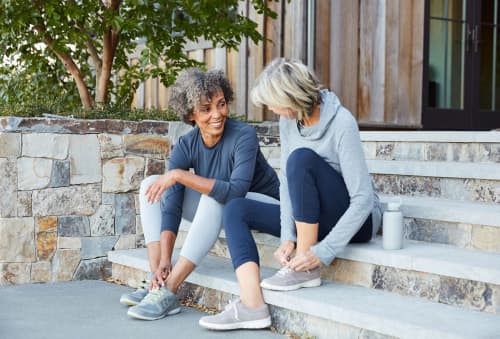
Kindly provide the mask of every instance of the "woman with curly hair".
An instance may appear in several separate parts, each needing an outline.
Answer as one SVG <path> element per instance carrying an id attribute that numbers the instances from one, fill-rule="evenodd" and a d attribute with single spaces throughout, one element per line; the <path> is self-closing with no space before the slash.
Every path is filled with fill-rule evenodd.
<path id="1" fill-rule="evenodd" d="M 242 197 L 279 204 L 279 181 L 275 172 L 266 161 L 260 150 L 255 129 L 245 123 L 228 118 L 228 105 L 233 99 L 233 91 L 229 82 L 221 71 L 202 71 L 195 68 L 182 71 L 170 91 L 170 104 L 184 122 L 193 125 L 194 129 L 181 137 L 172 151 L 167 172 L 163 175 L 147 177 L 142 183 L 140 190 L 140 209 L 152 280 L 134 292 L 122 296 L 121 303 L 134 306 L 128 309 L 128 315 L 137 319 L 154 320 L 179 312 L 180 308 L 176 293 L 179 286 L 207 254 L 217 240 L 222 224 L 223 206 L 231 200 Z M 181 219 L 190 221 L 191 225 L 177 261 L 172 268 L 172 253 Z M 259 327 L 269 326 L 271 322 L 267 305 L 255 311 Z"/>

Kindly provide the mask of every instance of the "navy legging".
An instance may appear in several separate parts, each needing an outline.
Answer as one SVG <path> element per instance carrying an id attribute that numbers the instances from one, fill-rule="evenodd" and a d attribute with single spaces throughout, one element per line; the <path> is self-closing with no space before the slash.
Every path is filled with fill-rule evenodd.
<path id="1" fill-rule="evenodd" d="M 328 234 L 348 208 L 350 200 L 349 195 L 342 176 L 336 171 L 322 158 L 311 149 L 301 148 L 292 152 L 288 158 L 286 167 L 288 186 L 292 207 L 294 220 L 313 224 L 319 222 L 318 241 L 322 240 Z M 260 202 L 243 198 L 238 198 L 232 200 L 225 205 L 223 215 L 223 223 L 234 269 L 247 262 L 260 263 L 256 245 L 250 230 L 256 230 L 280 237 L 280 210 L 279 205 Z M 372 218 L 370 214 L 361 228 L 353 237 L 350 242 L 365 242 L 370 240 L 372 236 Z"/>

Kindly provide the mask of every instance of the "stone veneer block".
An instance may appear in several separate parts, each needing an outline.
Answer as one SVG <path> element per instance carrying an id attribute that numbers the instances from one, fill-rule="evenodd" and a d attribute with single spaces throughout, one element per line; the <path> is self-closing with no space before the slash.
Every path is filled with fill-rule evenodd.
<path id="1" fill-rule="evenodd" d="M 394 148 L 394 143 L 391 143 L 377 142 L 376 147 L 376 157 L 377 159 L 386 160 L 394 160 L 394 154 L 393 156 Z"/>
<path id="2" fill-rule="evenodd" d="M 136 235 L 121 235 L 116 243 L 113 248 L 115 250 L 123 250 L 136 248 Z"/>
<path id="3" fill-rule="evenodd" d="M 17 186 L 17 162 L 15 158 L 0 158 L 0 217 L 16 217 L 16 202 L 17 198 L 16 194 Z"/>
<path id="4" fill-rule="evenodd" d="M 114 203 L 114 194 L 110 193 L 102 193 L 102 204 L 113 205 Z"/>
<path id="5" fill-rule="evenodd" d="M 82 216 L 62 216 L 58 218 L 58 235 L 65 237 L 87 237 L 91 236 L 90 229 L 89 221 L 88 217 Z"/>
<path id="6" fill-rule="evenodd" d="M 51 215 L 55 216 L 74 215 L 91 215 L 95 213 L 96 209 L 101 204 L 101 194 L 99 185 L 81 185 L 77 186 L 54 188 L 50 188 L 42 190 L 33 190 L 32 201 L 33 216 L 42 216 Z"/>
<path id="7" fill-rule="evenodd" d="M 100 144 L 101 156 L 102 159 L 108 159 L 118 157 L 124 157 L 124 150 L 123 139 L 121 135 L 105 134 L 101 134 L 97 137 Z"/>
<path id="8" fill-rule="evenodd" d="M 0 265 L 0 285 L 10 285 L 25 284 L 30 282 L 30 277 L 31 263 L 5 263 Z"/>
<path id="9" fill-rule="evenodd" d="M 49 159 L 41 158 L 28 158 L 24 157 L 18 159 L 17 163 L 18 173 L 18 190 L 27 190 L 42 189 L 48 187 L 51 178 L 52 166 L 53 161 Z"/>
<path id="10" fill-rule="evenodd" d="M 113 206 L 109 205 L 101 205 L 93 216 L 90 217 L 90 224 L 91 236 L 105 236 L 114 235 L 115 231 L 114 230 L 114 211 Z"/>
<path id="11" fill-rule="evenodd" d="M 140 215 L 136 215 L 136 235 L 143 235 L 143 230 L 141 221 L 141 217 Z"/>
<path id="12" fill-rule="evenodd" d="M 115 235 L 128 234 L 134 234 L 136 231 L 136 227 L 135 223 L 136 219 L 135 208 L 135 200 L 133 194 L 115 194 Z"/>
<path id="13" fill-rule="evenodd" d="M 56 250 L 57 246 L 57 232 L 38 232 L 36 235 L 36 240 L 37 254 L 38 260 L 51 260 Z"/>
<path id="14" fill-rule="evenodd" d="M 81 184 L 96 183 L 102 181 L 102 174 L 101 157 L 99 143 L 96 135 L 71 135 L 70 140 L 70 179 L 71 185 Z"/>
<path id="15" fill-rule="evenodd" d="M 49 187 L 64 187 L 70 185 L 70 162 L 67 160 L 55 160 L 53 163 L 51 179 L 50 180 Z"/>
<path id="16" fill-rule="evenodd" d="M 57 230 L 57 217 L 52 216 L 49 216 L 45 217 L 36 217 L 35 220 L 35 228 L 37 232 L 45 232 L 43 231 L 52 232 L 56 232 Z"/>
<path id="17" fill-rule="evenodd" d="M 81 258 L 80 251 L 79 249 L 60 249 L 56 251 L 56 252 L 54 257 L 52 261 L 52 281 L 67 281 L 72 280 L 75 270 L 79 263 Z"/>
<path id="18" fill-rule="evenodd" d="M 114 263 L 112 263 L 112 273 L 113 279 L 128 286 L 135 288 L 139 287 L 139 284 L 143 281 L 149 278 L 149 274 L 146 272 L 141 270 L 126 266 Z"/>
<path id="19" fill-rule="evenodd" d="M 135 206 L 136 210 L 136 214 L 140 214 L 140 198 L 139 194 L 134 194 Z"/>
<path id="20" fill-rule="evenodd" d="M 30 263 L 35 261 L 34 224 L 34 219 L 29 217 L 27 218 L 8 218 L 6 219 L 0 218 L 0 262 L 25 262 Z"/>
<path id="21" fill-rule="evenodd" d="M 444 143 L 430 143 L 428 144 L 424 144 L 424 159 L 422 160 L 439 161 L 447 161 L 448 157 L 448 144 Z"/>
<path id="22" fill-rule="evenodd" d="M 59 160 L 66 159 L 68 155 L 69 145 L 69 135 L 46 133 L 34 133 L 32 134 L 23 134 L 22 139 L 22 155 L 25 157 L 31 157 L 59 159 Z"/>
<path id="23" fill-rule="evenodd" d="M 419 272 L 398 269 L 390 267 L 377 266 L 374 271 L 372 279 L 374 289 L 380 289 L 404 295 L 416 296 L 428 299 L 434 301 L 438 301 L 440 297 L 440 277 L 437 275 Z"/>
<path id="24" fill-rule="evenodd" d="M 168 123 L 168 134 L 170 141 L 171 145 L 175 145 L 180 137 L 193 129 L 193 126 L 190 125 L 183 122 L 182 122 L 173 121 Z"/>
<path id="25" fill-rule="evenodd" d="M 51 281 L 51 263 L 47 261 L 43 261 L 41 262 L 37 262 L 32 264 L 31 271 L 31 283 L 43 282 L 47 282 Z"/>
<path id="26" fill-rule="evenodd" d="M 115 193 L 132 191 L 138 189 L 142 180 L 144 173 L 144 166 L 145 162 L 143 158 L 135 157 L 127 157 L 123 158 L 116 158 L 106 161 L 103 166 L 103 176 L 102 191 L 106 193 Z"/>
<path id="27" fill-rule="evenodd" d="M 165 161 L 161 160 L 151 159 L 147 159 L 146 164 L 145 177 L 147 177 L 151 175 L 160 175 L 165 173 Z"/>
<path id="28" fill-rule="evenodd" d="M 56 246 L 60 249 L 76 249 L 80 250 L 82 246 L 80 237 L 65 237 L 59 236 L 57 240 L 58 240 L 58 245 Z"/>
<path id="29" fill-rule="evenodd" d="M 393 154 L 395 160 L 423 160 L 423 145 L 419 143 L 395 143 L 394 147 Z"/>
<path id="30" fill-rule="evenodd" d="M 170 140 L 166 137 L 150 135 L 124 135 L 125 152 L 126 154 L 147 155 L 160 158 L 164 158 L 168 156 L 170 152 Z"/>
<path id="31" fill-rule="evenodd" d="M 11 133 L 4 133 L 0 132 L 0 157 L 18 157 L 21 153 L 21 135 L 16 133 L 17 134 Z"/>
<path id="32" fill-rule="evenodd" d="M 448 244 L 463 248 L 471 248 L 471 239 L 473 227 L 469 224 L 461 224 L 423 219 L 409 218 L 405 218 L 405 237 L 409 239 L 437 243 Z"/>
<path id="33" fill-rule="evenodd" d="M 372 264 L 337 258 L 328 268 L 322 269 L 322 278 L 324 279 L 337 281 L 345 284 L 362 286 L 370 288 L 373 285 L 372 278 L 376 266 Z"/>
<path id="34" fill-rule="evenodd" d="M 82 259 L 92 259 L 106 256 L 108 251 L 112 249 L 118 240 L 118 236 L 109 236 L 105 237 L 85 237 L 81 239 L 82 248 L 81 255 Z"/>
<path id="35" fill-rule="evenodd" d="M 487 156 L 488 161 L 494 162 L 496 163 L 500 163 L 500 143 L 495 144 L 493 143 L 491 144 L 487 144 L 485 145 Z"/>
<path id="36" fill-rule="evenodd" d="M 497 307 L 494 307 L 492 298 L 493 294 L 490 285 L 482 282 L 459 279 L 448 277 L 441 277 L 440 294 L 439 302 L 447 304 L 462 306 L 470 308 L 478 311 L 495 312 Z"/>
<path id="37" fill-rule="evenodd" d="M 104 280 L 111 277 L 111 263 L 105 258 L 98 258 L 96 259 L 86 260 L 82 260 L 78 266 L 75 272 L 74 276 L 74 280 Z"/>
<path id="38" fill-rule="evenodd" d="M 448 159 L 448 161 L 465 162 L 474 162 L 478 158 L 479 152 L 479 144 L 475 143 L 471 144 L 457 143 L 453 143 L 449 146 L 451 149 L 451 159 Z"/>
<path id="39" fill-rule="evenodd" d="M 17 194 L 17 216 L 20 217 L 31 217 L 32 215 L 32 192 L 30 191 L 18 191 Z"/>
<path id="40" fill-rule="evenodd" d="M 484 226 L 477 226 L 472 229 L 472 247 L 478 249 L 485 251 L 492 252 L 496 252 L 500 253 L 500 227 Z"/>

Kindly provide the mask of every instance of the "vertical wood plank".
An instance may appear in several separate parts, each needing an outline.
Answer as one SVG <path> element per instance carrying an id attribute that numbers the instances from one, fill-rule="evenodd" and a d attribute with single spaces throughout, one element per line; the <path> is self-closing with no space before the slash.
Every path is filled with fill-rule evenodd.
<path id="1" fill-rule="evenodd" d="M 425 1 L 412 0 L 412 12 L 411 16 L 412 38 L 411 69 L 410 102 L 409 101 L 408 123 L 420 126 L 422 125 L 422 91 L 423 85 L 422 81 L 423 71 L 424 30 L 424 23 Z"/>
<path id="2" fill-rule="evenodd" d="M 285 19 L 285 44 L 284 49 L 285 57 L 305 61 L 307 52 L 306 46 L 307 10 L 306 12 L 307 4 L 306 0 L 294 0 L 290 2 L 287 2 L 285 8 L 286 12 Z"/>
<path id="3" fill-rule="evenodd" d="M 411 46 L 411 38 L 408 41 L 400 40 L 401 29 L 400 22 L 407 18 L 400 18 L 400 7 L 403 13 L 403 9 L 405 1 L 402 3 L 398 0 L 386 0 L 385 53 L 385 71 L 384 102 L 384 114 L 383 121 L 389 123 L 397 123 L 399 112 L 404 108 L 405 104 L 403 97 L 408 94 L 403 91 L 399 91 L 403 88 L 407 87 L 407 82 L 403 81 L 403 77 L 409 77 L 409 70 L 404 62 L 405 58 L 401 53 L 407 53 L 409 43 Z"/>
<path id="4" fill-rule="evenodd" d="M 203 60 L 207 68 L 207 70 L 211 70 L 215 68 L 215 49 L 211 48 L 209 49 L 207 49 L 203 50 Z"/>
<path id="5" fill-rule="evenodd" d="M 315 17 L 316 15 L 316 26 L 315 28 L 316 32 L 314 69 L 317 76 L 323 85 L 329 88 L 330 80 L 330 50 L 329 46 L 331 42 L 330 33 L 330 20 L 331 6 L 330 1 L 316 1 Z"/>
<path id="6" fill-rule="evenodd" d="M 220 70 L 222 70 L 227 76 L 227 52 L 226 48 L 222 48 L 218 47 L 214 49 L 214 59 L 215 57 L 214 64 L 214 68 Z"/>
<path id="7" fill-rule="evenodd" d="M 229 108 L 231 113 L 239 115 L 244 115 L 245 112 L 240 110 L 241 103 L 239 90 L 240 86 L 240 81 L 245 81 L 239 75 L 239 60 L 240 56 L 238 50 L 227 50 L 227 62 L 226 75 L 232 86 L 234 91 L 234 98 L 233 102 L 229 104 Z"/>
<path id="8" fill-rule="evenodd" d="M 332 0 L 331 7 L 331 28 L 330 51 L 330 79 L 329 86 L 339 97 L 343 105 L 356 117 L 358 117 L 358 70 L 360 62 L 358 48 L 360 39 L 359 34 L 360 10 L 359 1 L 343 0 Z"/>
<path id="9" fill-rule="evenodd" d="M 386 0 L 361 0 L 360 9 L 360 49 L 359 72 L 358 113 L 358 122 L 384 122 L 384 99 L 385 55 L 385 20 Z"/>
<path id="10" fill-rule="evenodd" d="M 257 44 L 250 40 L 248 42 L 248 62 L 247 66 L 248 68 L 247 72 L 248 76 L 247 80 L 248 82 L 246 95 L 248 97 L 253 86 L 256 78 L 259 75 L 263 68 L 264 60 L 264 44 L 261 42 Z M 251 3 L 248 8 L 248 17 L 258 24 L 257 30 L 260 34 L 264 34 L 264 18 L 262 14 L 258 14 Z M 247 102 L 247 118 L 252 120 L 261 121 L 263 120 L 263 108 L 254 106 L 250 99 Z"/>
<path id="11" fill-rule="evenodd" d="M 243 38 L 239 48 L 238 59 L 238 66 L 237 73 L 238 81 L 236 89 L 236 104 L 237 114 L 242 116 L 248 117 L 247 108 L 248 97 L 247 92 L 247 83 L 248 73 L 247 69 L 248 61 L 247 54 L 248 56 L 248 38 Z M 239 1 L 239 11 L 242 16 L 247 16 L 248 14 L 249 0 L 244 1 Z"/>

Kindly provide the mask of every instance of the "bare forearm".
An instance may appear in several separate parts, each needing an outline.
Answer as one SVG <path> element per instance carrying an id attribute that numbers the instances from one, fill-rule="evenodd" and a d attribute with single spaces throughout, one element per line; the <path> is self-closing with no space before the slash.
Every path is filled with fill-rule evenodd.
<path id="1" fill-rule="evenodd" d="M 201 193 L 207 195 L 211 192 L 215 184 L 215 179 L 211 179 L 200 176 L 193 173 L 189 171 L 176 169 L 173 174 L 176 182 L 177 182 L 183 185 Z"/>

